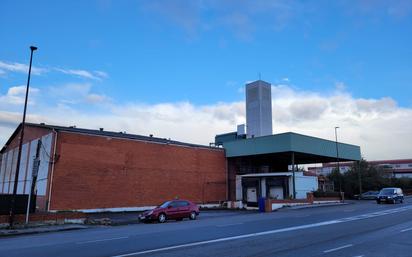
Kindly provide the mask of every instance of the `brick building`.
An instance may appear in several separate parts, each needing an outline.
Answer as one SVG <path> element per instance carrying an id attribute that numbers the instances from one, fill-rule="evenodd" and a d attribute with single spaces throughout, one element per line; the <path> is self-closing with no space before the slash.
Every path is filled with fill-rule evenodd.
<path id="1" fill-rule="evenodd" d="M 36 183 L 37 205 L 40 210 L 86 210 L 90 211 L 103 210 L 126 210 L 143 208 L 159 204 L 166 199 L 178 197 L 191 200 L 198 203 L 214 203 L 226 200 L 226 165 L 224 149 L 184 143 L 165 139 L 127 134 L 122 132 L 110 132 L 102 130 L 92 130 L 69 127 L 54 126 L 42 124 L 26 124 L 18 184 L 18 194 L 28 194 L 30 190 L 31 178 L 33 163 L 38 145 L 40 150 L 37 156 L 40 160 L 40 165 Z M 18 140 L 20 133 L 21 124 L 13 134 L 1 151 L 0 188 L 0 194 L 12 194 L 13 188 L 17 158 Z"/>

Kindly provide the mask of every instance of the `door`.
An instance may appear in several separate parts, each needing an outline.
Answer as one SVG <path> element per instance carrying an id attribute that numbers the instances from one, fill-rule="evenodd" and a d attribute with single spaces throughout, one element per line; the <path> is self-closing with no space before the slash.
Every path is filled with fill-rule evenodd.
<path id="1" fill-rule="evenodd" d="M 247 190 L 247 202 L 252 202 L 256 203 L 257 201 L 257 192 L 256 187 L 248 187 Z"/>
<path id="2" fill-rule="evenodd" d="M 176 201 L 171 201 L 167 207 L 165 212 L 168 219 L 174 219 L 178 217 L 179 207 L 178 202 Z"/>
<path id="3" fill-rule="evenodd" d="M 185 218 L 189 217 L 190 213 L 190 206 L 189 202 L 185 201 L 178 201 L 178 210 L 176 219 L 177 218 Z"/>
<path id="4" fill-rule="evenodd" d="M 269 193 L 269 197 L 273 199 L 284 199 L 283 188 L 284 187 L 278 186 L 273 186 L 271 187 L 270 188 Z"/>

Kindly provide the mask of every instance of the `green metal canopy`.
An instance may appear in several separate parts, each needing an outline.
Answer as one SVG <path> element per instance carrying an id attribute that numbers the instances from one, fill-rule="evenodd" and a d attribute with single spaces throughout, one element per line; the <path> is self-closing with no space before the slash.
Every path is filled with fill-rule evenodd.
<path id="1" fill-rule="evenodd" d="M 291 132 L 252 138 L 237 138 L 229 133 L 230 134 L 217 135 L 215 140 L 217 144 L 223 145 L 226 151 L 226 157 L 236 157 L 262 155 L 271 155 L 275 154 L 282 155 L 290 155 L 287 153 L 296 153 L 301 159 L 300 163 L 327 162 L 335 161 L 339 155 L 339 160 L 346 161 L 357 161 L 361 160 L 361 152 L 359 146 L 342 143 L 337 143 L 334 141 L 308 136 Z"/>

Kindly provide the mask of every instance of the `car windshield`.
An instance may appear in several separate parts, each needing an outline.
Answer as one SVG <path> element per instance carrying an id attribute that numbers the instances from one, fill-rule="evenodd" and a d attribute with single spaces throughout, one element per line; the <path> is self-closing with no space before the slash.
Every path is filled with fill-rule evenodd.
<path id="1" fill-rule="evenodd" d="M 392 194 L 396 191 L 393 189 L 382 189 L 380 192 L 381 195 L 385 195 Z"/>
<path id="2" fill-rule="evenodd" d="M 169 205 L 171 201 L 167 201 L 165 202 L 158 206 L 161 208 L 165 208 Z"/>

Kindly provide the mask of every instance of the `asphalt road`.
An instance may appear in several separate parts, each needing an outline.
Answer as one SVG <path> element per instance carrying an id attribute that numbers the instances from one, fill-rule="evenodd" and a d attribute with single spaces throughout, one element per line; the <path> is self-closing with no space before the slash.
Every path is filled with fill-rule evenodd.
<path id="1" fill-rule="evenodd" d="M 412 256 L 412 201 L 410 197 L 404 204 L 388 205 L 390 204 L 378 205 L 372 201 L 361 201 L 342 206 L 299 209 L 286 209 L 271 213 L 233 212 L 229 211 L 217 212 L 205 212 L 195 221 L 168 222 L 164 224 L 138 224 L 114 227 L 99 227 L 81 230 L 4 238 L 0 238 L 0 256 L 105 256 L 227 256 L 346 256 L 351 257 Z"/>

